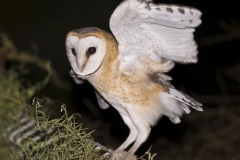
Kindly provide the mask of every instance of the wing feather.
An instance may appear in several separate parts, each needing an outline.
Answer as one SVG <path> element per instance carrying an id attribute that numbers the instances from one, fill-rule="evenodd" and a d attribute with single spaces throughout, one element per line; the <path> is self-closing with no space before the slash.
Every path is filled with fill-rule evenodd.
<path id="1" fill-rule="evenodd" d="M 150 1 L 144 0 L 125 0 L 116 9 L 111 17 L 110 22 L 110 27 L 119 44 L 120 60 L 127 56 L 135 55 L 144 56 L 149 56 L 153 61 L 159 62 L 163 59 L 167 59 L 183 63 L 193 63 L 197 62 L 197 56 L 198 52 L 196 42 L 195 44 L 193 33 L 196 27 L 201 24 L 201 12 L 197 9 L 181 6 L 174 5 L 154 4 Z"/>

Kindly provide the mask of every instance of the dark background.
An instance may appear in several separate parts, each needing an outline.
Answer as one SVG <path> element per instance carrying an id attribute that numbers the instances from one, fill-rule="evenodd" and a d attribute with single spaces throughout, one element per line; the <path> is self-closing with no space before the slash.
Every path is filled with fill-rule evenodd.
<path id="1" fill-rule="evenodd" d="M 239 44 L 240 16 L 238 4 L 234 1 L 198 0 L 193 1 L 189 0 L 164 0 L 155 2 L 160 3 L 177 4 L 191 6 L 199 9 L 203 13 L 201 26 L 196 29 L 195 38 L 199 45 L 199 63 L 191 65 L 178 65 L 169 73 L 174 79 L 172 83 L 179 89 L 189 94 L 204 104 L 204 112 L 192 111 L 191 115 L 185 115 L 182 119 L 182 123 L 177 125 L 173 124 L 166 118 L 162 118 L 156 127 L 153 127 L 149 140 L 140 148 L 137 154 L 142 155 L 153 144 L 152 153 L 158 153 L 157 159 L 219 159 L 240 159 L 240 137 L 240 120 L 239 116 L 240 110 L 240 77 L 240 68 L 236 66 L 240 63 L 240 48 Z M 38 0 L 33 1 L 27 0 L 0 1 L 0 32 L 5 32 L 14 42 L 17 47 L 20 51 L 36 52 L 42 58 L 51 60 L 53 66 L 56 70 L 60 79 L 71 84 L 72 89 L 68 90 L 55 86 L 52 81 L 38 96 L 46 95 L 55 101 L 55 107 L 64 102 L 68 107 L 70 113 L 79 112 L 82 116 L 81 120 L 89 130 L 96 130 L 93 135 L 95 139 L 104 145 L 116 148 L 124 141 L 128 134 L 128 129 L 124 124 L 117 112 L 113 108 L 103 111 L 98 108 L 92 86 L 87 82 L 80 86 L 75 84 L 69 75 L 70 66 L 65 53 L 65 39 L 66 35 L 70 30 L 85 27 L 95 26 L 110 32 L 109 25 L 109 19 L 112 13 L 121 0 L 73 0 L 69 1 L 63 0 L 54 1 Z M 38 73 L 32 73 L 29 77 L 36 80 Z M 7 67 L 11 65 L 11 62 L 7 62 Z"/>

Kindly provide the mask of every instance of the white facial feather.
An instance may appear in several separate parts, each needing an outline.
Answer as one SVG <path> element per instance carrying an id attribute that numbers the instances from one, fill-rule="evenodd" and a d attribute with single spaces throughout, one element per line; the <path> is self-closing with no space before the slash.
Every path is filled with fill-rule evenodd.
<path id="1" fill-rule="evenodd" d="M 106 50 L 106 46 L 104 42 L 104 41 L 99 38 L 91 36 L 80 39 L 76 36 L 69 36 L 66 41 L 67 54 L 70 62 L 75 73 L 80 77 L 90 75 L 94 73 L 100 66 L 104 58 Z M 93 54 L 88 53 L 88 49 L 92 47 L 96 48 L 96 52 Z M 74 50 L 75 54 L 74 56 L 73 50 Z"/>

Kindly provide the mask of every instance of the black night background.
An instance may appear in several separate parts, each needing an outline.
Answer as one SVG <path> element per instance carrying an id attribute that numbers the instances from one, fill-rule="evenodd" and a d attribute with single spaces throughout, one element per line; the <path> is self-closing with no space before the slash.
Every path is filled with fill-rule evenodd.
<path id="1" fill-rule="evenodd" d="M 170 159 L 185 160 L 203 160 L 217 159 L 222 160 L 228 159 L 235 160 L 240 159 L 240 86 L 240 11 L 237 1 L 205 0 L 155 0 L 156 3 L 176 4 L 194 7 L 198 9 L 203 13 L 202 18 L 202 23 L 196 30 L 194 34 L 199 47 L 198 63 L 187 65 L 177 64 L 173 70 L 168 74 L 173 77 L 172 84 L 178 89 L 188 94 L 203 104 L 204 113 L 193 110 L 189 115 L 184 115 L 180 124 L 175 125 L 168 118 L 164 117 L 160 120 L 157 126 L 153 127 L 149 138 L 140 148 L 136 154 L 143 155 L 153 144 L 151 152 L 157 154 L 156 159 L 166 160 Z M 54 1 L 40 0 L 31 1 L 29 0 L 11 0 L 0 2 L 0 31 L 8 35 L 20 51 L 35 52 L 40 57 L 44 59 L 50 60 L 60 79 L 70 85 L 67 87 L 62 87 L 56 86 L 52 80 L 42 91 L 37 94 L 38 97 L 45 96 L 51 98 L 57 111 L 52 115 L 58 117 L 59 105 L 63 103 L 67 105 L 68 113 L 80 113 L 82 117 L 79 120 L 89 131 L 94 130 L 93 136 L 95 140 L 106 146 L 110 146 L 115 149 L 124 141 L 127 136 L 129 131 L 127 127 L 123 122 L 120 116 L 114 108 L 103 110 L 99 108 L 96 100 L 93 87 L 87 82 L 81 85 L 76 85 L 69 75 L 70 65 L 67 58 L 65 50 L 65 41 L 66 35 L 70 30 L 86 27 L 97 27 L 110 32 L 109 23 L 109 18 L 121 0 L 69 0 L 71 1 L 61 0 Z M 33 72 L 27 75 L 31 84 L 40 79 L 39 76 L 44 76 L 45 72 Z M 11 61 L 6 60 L 4 68 L 7 68 L 16 63 Z M 33 65 L 28 65 L 31 67 L 35 70 Z"/>

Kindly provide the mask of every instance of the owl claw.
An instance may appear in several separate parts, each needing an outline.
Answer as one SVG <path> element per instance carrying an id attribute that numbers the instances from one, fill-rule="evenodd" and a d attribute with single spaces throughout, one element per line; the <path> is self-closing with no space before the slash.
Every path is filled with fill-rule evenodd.
<path id="1" fill-rule="evenodd" d="M 128 153 L 126 153 L 124 158 L 121 160 L 137 160 L 137 158 L 134 154 Z"/>
<path id="2" fill-rule="evenodd" d="M 130 153 L 128 153 L 124 151 L 114 151 L 111 156 L 111 160 L 137 160 L 137 157 L 134 155 Z"/>
<path id="3" fill-rule="evenodd" d="M 123 151 L 114 151 L 111 156 L 111 160 L 122 160 L 125 156 L 127 152 Z"/>

